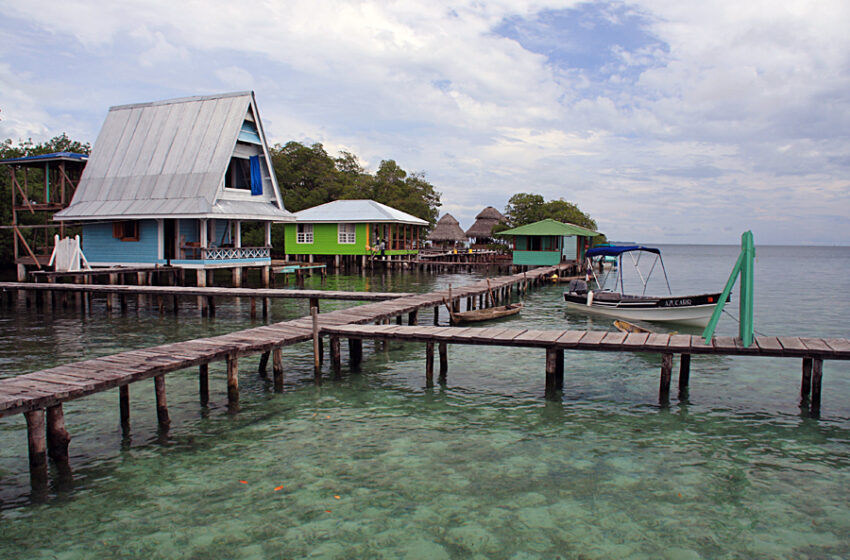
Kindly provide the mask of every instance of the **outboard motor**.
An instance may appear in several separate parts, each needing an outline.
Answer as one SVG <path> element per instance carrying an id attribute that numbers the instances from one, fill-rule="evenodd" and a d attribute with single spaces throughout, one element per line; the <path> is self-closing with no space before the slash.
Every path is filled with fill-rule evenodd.
<path id="1" fill-rule="evenodd" d="M 569 292 L 579 295 L 587 294 L 587 284 L 584 280 L 574 279 L 570 281 L 568 288 Z"/>

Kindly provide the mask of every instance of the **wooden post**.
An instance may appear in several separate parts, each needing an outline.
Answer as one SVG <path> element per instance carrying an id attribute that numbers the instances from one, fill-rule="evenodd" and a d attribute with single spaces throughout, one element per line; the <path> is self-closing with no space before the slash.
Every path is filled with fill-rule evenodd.
<path id="1" fill-rule="evenodd" d="M 426 380 L 426 387 L 433 387 L 434 383 L 433 375 L 434 373 L 434 342 L 429 340 L 426 344 L 426 370 L 425 374 Z"/>
<path id="2" fill-rule="evenodd" d="M 252 320 L 257 318 L 256 317 L 256 298 L 254 297 L 250 297 L 250 316 Z"/>
<path id="3" fill-rule="evenodd" d="M 284 380 L 282 364 L 282 351 L 280 347 L 275 347 L 272 352 L 273 370 L 274 386 L 274 390 L 278 392 L 282 391 Z"/>
<path id="4" fill-rule="evenodd" d="M 199 392 L 200 404 L 205 407 L 208 405 L 209 399 L 209 363 L 199 364 Z"/>
<path id="5" fill-rule="evenodd" d="M 819 358 L 814 358 L 812 364 L 812 389 L 810 410 L 812 414 L 816 416 L 819 415 L 821 404 L 822 376 L 822 370 L 823 360 Z"/>
<path id="6" fill-rule="evenodd" d="M 227 382 L 228 404 L 229 407 L 234 408 L 238 406 L 239 396 L 238 367 L 238 358 L 236 354 L 229 354 L 226 359 L 227 373 Z"/>
<path id="7" fill-rule="evenodd" d="M 48 474 L 46 447 L 45 420 L 45 413 L 44 408 L 30 411 L 24 413 L 27 425 L 28 435 L 29 464 L 32 487 L 41 489 L 47 484 Z"/>
<path id="8" fill-rule="evenodd" d="M 68 448 L 71 437 L 65 427 L 64 415 L 61 403 L 47 408 L 47 441 L 48 455 L 58 464 L 67 466 L 69 458 L 68 452 Z"/>
<path id="9" fill-rule="evenodd" d="M 557 394 L 563 387 L 563 350 L 555 347 L 546 347 L 546 368 L 545 389 L 546 397 L 550 399 L 557 398 Z"/>
<path id="10" fill-rule="evenodd" d="M 435 306 L 434 308 L 434 312 L 433 321 L 434 326 L 438 326 L 439 324 L 439 306 Z"/>
<path id="11" fill-rule="evenodd" d="M 441 383 L 445 382 L 448 368 L 447 351 L 447 342 L 439 342 L 439 357 L 440 361 L 439 374 L 439 378 Z"/>
<path id="12" fill-rule="evenodd" d="M 679 384 L 680 400 L 687 391 L 689 383 L 690 366 L 691 354 L 681 354 L 680 360 Z"/>
<path id="13" fill-rule="evenodd" d="M 330 339 L 331 361 L 335 376 L 339 377 L 341 373 L 341 357 L 340 340 L 338 336 L 331 336 Z"/>
<path id="14" fill-rule="evenodd" d="M 403 322 L 401 313 L 400 315 L 396 315 L 395 320 L 396 318 L 396 324 L 398 325 L 402 325 Z"/>
<path id="15" fill-rule="evenodd" d="M 318 314 L 320 311 L 319 303 L 319 299 L 314 297 L 309 298 L 309 299 L 311 311 L 312 314 L 312 309 L 315 309 Z"/>
<path id="16" fill-rule="evenodd" d="M 664 353 L 662 356 L 662 361 L 659 392 L 659 401 L 663 404 L 669 402 L 669 394 L 671 381 L 672 367 L 672 363 L 673 357 L 672 353 Z"/>
<path id="17" fill-rule="evenodd" d="M 804 404 L 808 402 L 810 397 L 811 391 L 812 370 L 813 362 L 812 358 L 803 358 L 802 365 L 801 395 Z"/>
<path id="18" fill-rule="evenodd" d="M 267 377 L 267 366 L 270 355 L 270 351 L 265 351 L 267 352 L 262 353 L 260 359 L 258 370 L 260 377 L 265 378 Z"/>
<path id="19" fill-rule="evenodd" d="M 119 400 L 120 420 L 122 432 L 126 434 L 130 429 L 130 411 L 129 388 L 129 384 L 119 386 Z"/>
<path id="20" fill-rule="evenodd" d="M 207 301 L 208 299 L 208 311 L 209 317 L 215 317 L 215 304 L 214 297 L 212 296 L 208 296 Z"/>
<path id="21" fill-rule="evenodd" d="M 165 381 L 165 375 L 163 374 L 154 377 L 157 416 L 159 428 L 166 432 L 171 424 L 167 407 Z"/>
<path id="22" fill-rule="evenodd" d="M 414 309 L 413 311 L 409 312 L 408 317 L 408 325 L 415 325 L 417 324 L 418 316 L 418 309 Z"/>
<path id="23" fill-rule="evenodd" d="M 314 374 L 317 382 L 320 382 L 321 376 L 321 368 L 320 370 L 321 363 L 320 350 L 321 342 L 319 337 L 318 316 L 318 308 L 311 306 L 312 326 L 313 341 L 314 361 Z"/>
<path id="24" fill-rule="evenodd" d="M 359 367 L 362 360 L 362 339 L 348 338 L 349 350 L 350 366 L 352 370 L 359 370 Z"/>

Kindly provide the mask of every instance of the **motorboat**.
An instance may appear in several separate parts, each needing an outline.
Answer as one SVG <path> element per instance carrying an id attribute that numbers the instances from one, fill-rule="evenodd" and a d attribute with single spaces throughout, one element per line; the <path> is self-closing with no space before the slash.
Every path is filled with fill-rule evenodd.
<path id="1" fill-rule="evenodd" d="M 614 280 L 616 289 L 605 289 L 605 284 L 608 279 L 608 274 L 601 283 L 592 265 L 588 267 L 588 273 L 593 277 L 589 280 L 600 288 L 590 289 L 586 280 L 572 280 L 563 295 L 568 308 L 629 320 L 663 322 L 668 322 L 699 327 L 706 326 L 721 295 L 720 292 L 681 296 L 673 295 L 661 255 L 661 249 L 639 245 L 605 246 L 590 248 L 585 255 L 591 261 L 613 257 L 617 259 L 616 273 Z M 626 294 L 623 287 L 623 255 L 630 255 L 643 287 L 641 295 Z M 666 296 L 646 295 L 647 285 L 657 263 L 660 263 L 668 291 Z M 654 255 L 654 260 L 648 273 L 644 276 L 639 267 L 641 255 Z"/>

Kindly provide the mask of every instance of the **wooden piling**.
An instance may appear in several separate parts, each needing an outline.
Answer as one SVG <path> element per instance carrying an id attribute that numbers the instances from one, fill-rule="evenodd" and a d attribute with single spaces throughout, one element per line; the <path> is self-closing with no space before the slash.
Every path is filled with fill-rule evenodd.
<path id="1" fill-rule="evenodd" d="M 47 447 L 49 457 L 57 464 L 67 465 L 69 460 L 68 448 L 71 437 L 66 429 L 62 404 L 60 403 L 47 408 Z"/>
<path id="2" fill-rule="evenodd" d="M 438 326 L 439 324 L 439 306 L 436 306 L 432 309 L 434 309 L 433 314 L 433 322 L 434 326 Z"/>
<path id="3" fill-rule="evenodd" d="M 547 398 L 553 398 L 563 387 L 563 350 L 555 347 L 546 347 L 546 367 L 545 390 Z"/>
<path id="4" fill-rule="evenodd" d="M 199 365 L 199 397 L 201 406 L 206 407 L 209 401 L 209 363 L 204 363 Z"/>
<path id="5" fill-rule="evenodd" d="M 262 353 L 260 359 L 258 367 L 258 372 L 261 378 L 267 378 L 267 366 L 270 355 L 270 351 L 265 351 L 267 352 Z"/>
<path id="6" fill-rule="evenodd" d="M 119 387 L 119 401 L 120 423 L 123 432 L 126 433 L 130 430 L 130 411 L 129 388 L 129 384 L 126 384 Z"/>
<path id="7" fill-rule="evenodd" d="M 165 380 L 165 374 L 154 376 L 155 393 L 156 397 L 156 409 L 159 428 L 164 431 L 167 431 L 170 425 L 170 420 L 167 406 Z"/>
<path id="8" fill-rule="evenodd" d="M 823 360 L 819 358 L 815 358 L 812 362 L 812 388 L 810 409 L 813 415 L 819 415 L 821 404 L 822 378 L 822 370 Z"/>
<path id="9" fill-rule="evenodd" d="M 273 369 L 274 389 L 277 393 L 283 390 L 283 386 L 284 380 L 282 362 L 282 349 L 279 347 L 275 347 L 272 352 Z"/>
<path id="10" fill-rule="evenodd" d="M 662 356 L 662 360 L 659 393 L 659 400 L 662 404 L 668 402 L 671 382 L 673 353 L 664 353 Z"/>
<path id="11" fill-rule="evenodd" d="M 330 341 L 331 361 L 333 370 L 335 374 L 335 376 L 339 377 L 341 373 L 341 355 L 340 340 L 338 336 L 331 336 Z"/>
<path id="12" fill-rule="evenodd" d="M 318 320 L 318 306 L 312 306 L 312 299 L 311 301 L 312 330 L 313 340 L 314 364 L 314 375 L 319 382 L 321 373 L 320 366 L 321 368 L 320 346 L 321 346 L 319 333 Z"/>
<path id="13" fill-rule="evenodd" d="M 348 338 L 350 366 L 352 370 L 358 370 L 362 359 L 362 339 Z"/>
<path id="14" fill-rule="evenodd" d="M 417 324 L 418 318 L 418 309 L 414 309 L 413 311 L 409 312 L 408 317 L 408 325 L 412 326 Z"/>
<path id="15" fill-rule="evenodd" d="M 439 377 L 441 382 L 445 381 L 448 369 L 447 348 L 447 342 L 440 342 L 438 347 L 439 349 L 439 360 L 440 358 Z"/>
<path id="16" fill-rule="evenodd" d="M 236 354 L 229 354 L 226 359 L 227 375 L 227 384 L 228 406 L 232 408 L 238 406 L 239 396 L 238 367 L 238 358 Z"/>
<path id="17" fill-rule="evenodd" d="M 679 387 L 680 394 L 683 394 L 687 392 L 689 383 L 690 365 L 691 355 L 683 353 L 680 357 Z"/>
<path id="18" fill-rule="evenodd" d="M 426 344 L 426 370 L 425 374 L 426 380 L 426 387 L 433 387 L 434 383 L 434 342 L 429 340 Z"/>
<path id="19" fill-rule="evenodd" d="M 36 409 L 24 413 L 27 425 L 28 440 L 29 463 L 32 486 L 40 488 L 47 484 L 48 477 L 46 445 L 45 418 L 45 413 L 44 409 Z"/>
<path id="20" fill-rule="evenodd" d="M 802 399 L 806 402 L 808 402 L 811 394 L 811 387 L 812 373 L 813 359 L 808 357 L 802 360 L 802 369 L 801 390 L 800 394 Z"/>

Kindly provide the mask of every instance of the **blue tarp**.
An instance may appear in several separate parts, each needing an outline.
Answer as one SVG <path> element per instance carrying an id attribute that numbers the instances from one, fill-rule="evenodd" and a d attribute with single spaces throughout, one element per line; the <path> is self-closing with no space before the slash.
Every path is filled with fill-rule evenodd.
<path id="1" fill-rule="evenodd" d="M 650 247 L 635 245 L 631 245 L 627 246 L 605 246 L 593 247 L 586 252 L 586 257 L 603 256 L 618 256 L 625 252 L 640 251 L 648 252 L 660 255 L 660 249 Z"/>
<path id="2" fill-rule="evenodd" d="M 263 193 L 259 156 L 250 156 L 250 163 L 251 187 L 251 195 L 262 195 Z"/>
<path id="3" fill-rule="evenodd" d="M 55 153 L 45 154 L 0 160 L 0 163 L 16 163 L 35 162 L 47 160 L 53 160 L 70 159 L 84 161 L 88 159 L 88 155 L 69 152 L 59 152 Z"/>

